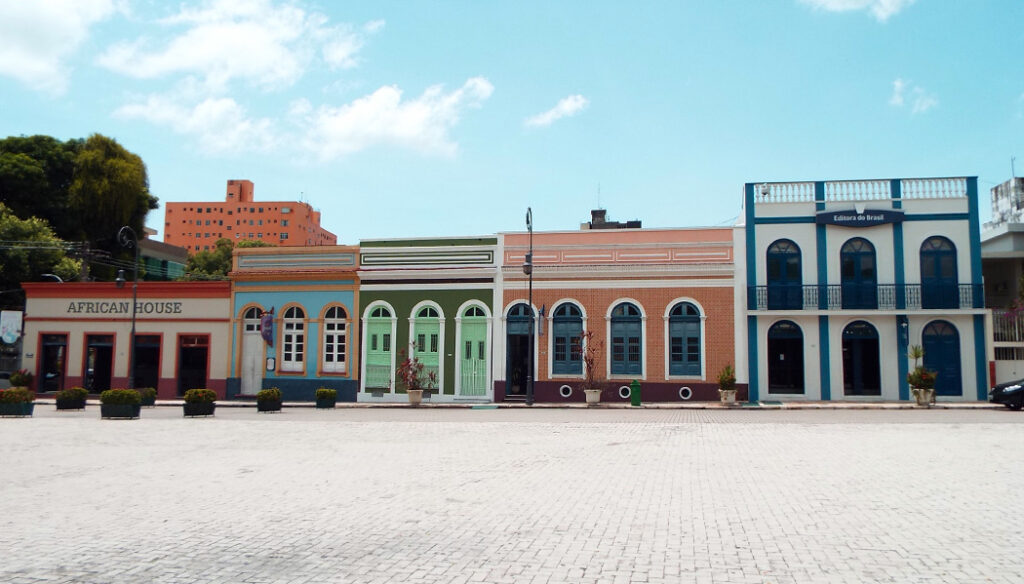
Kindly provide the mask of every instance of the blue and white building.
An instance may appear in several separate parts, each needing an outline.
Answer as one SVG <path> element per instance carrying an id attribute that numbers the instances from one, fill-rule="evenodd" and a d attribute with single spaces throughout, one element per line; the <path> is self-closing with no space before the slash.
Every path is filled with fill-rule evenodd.
<path id="1" fill-rule="evenodd" d="M 987 399 L 988 380 L 977 177 L 746 183 L 744 189 L 744 209 L 737 232 L 737 265 L 737 369 L 748 373 L 750 400 L 910 400 L 907 373 L 915 365 L 907 356 L 911 345 L 923 346 L 923 365 L 938 372 L 937 400 L 970 401 Z"/>

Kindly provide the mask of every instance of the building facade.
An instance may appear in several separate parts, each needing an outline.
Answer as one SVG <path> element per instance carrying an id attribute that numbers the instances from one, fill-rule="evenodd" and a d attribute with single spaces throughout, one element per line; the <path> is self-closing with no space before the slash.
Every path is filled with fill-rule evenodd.
<path id="1" fill-rule="evenodd" d="M 169 244 L 183 247 L 193 253 L 214 249 L 215 242 L 220 239 L 264 241 L 278 246 L 332 246 L 337 244 L 337 237 L 320 226 L 321 214 L 305 202 L 255 202 L 254 197 L 254 184 L 247 180 L 228 180 L 225 200 L 219 203 L 201 202 L 167 202 L 165 212 L 164 241 Z"/>
<path id="2" fill-rule="evenodd" d="M 360 246 L 360 311 L 363 334 L 361 341 L 362 367 L 358 400 L 370 402 L 406 401 L 405 387 L 398 381 L 397 368 L 405 358 L 415 358 L 424 364 L 426 373 L 434 372 L 437 385 L 423 397 L 434 402 L 488 402 L 493 400 L 492 379 L 494 315 L 497 237 L 363 240 Z"/>
<path id="3" fill-rule="evenodd" d="M 337 389 L 339 401 L 355 401 L 359 366 L 358 353 L 355 349 L 359 337 L 358 302 L 357 246 L 332 246 L 299 248 L 241 248 L 233 251 L 231 326 L 231 366 L 228 393 L 233 396 L 252 397 L 263 388 L 278 387 L 286 400 L 314 400 L 316 388 L 324 387 Z"/>
<path id="4" fill-rule="evenodd" d="M 128 387 L 132 317 L 132 283 L 119 288 L 113 282 L 81 283 L 44 283 L 22 283 L 26 296 L 22 366 L 36 374 L 36 391 L 46 393 L 80 385 L 94 394 L 115 387 Z M 225 396 L 229 338 L 230 282 L 139 282 L 135 310 L 134 387 L 155 387 L 159 399 L 175 399 L 191 388 L 208 388 L 214 390 L 222 400 Z"/>
<path id="5" fill-rule="evenodd" d="M 909 400 L 907 373 L 913 365 L 908 358 L 909 346 L 919 345 L 924 348 L 923 366 L 938 372 L 936 391 L 939 400 L 985 400 L 988 386 L 986 341 L 976 177 L 956 178 L 760 183 L 745 184 L 743 224 L 744 266 L 739 274 L 746 298 L 737 298 L 737 306 L 745 306 L 745 321 L 736 332 L 744 340 L 751 400 Z"/>
<path id="6" fill-rule="evenodd" d="M 502 234 L 500 333 L 496 338 L 495 400 L 523 400 L 532 362 L 535 400 L 546 402 L 583 402 L 585 334 L 601 347 L 595 369 L 605 379 L 603 401 L 629 401 L 631 381 L 640 381 L 643 401 L 718 400 L 717 375 L 727 365 L 734 365 L 734 241 L 733 228 L 699 228 L 691 229 L 619 229 L 532 233 L 532 307 L 529 303 L 531 281 L 522 268 L 531 247 L 530 233 Z M 531 315 L 537 315 L 535 341 L 531 348 L 529 326 Z M 739 385 L 741 398 L 746 387 Z"/>

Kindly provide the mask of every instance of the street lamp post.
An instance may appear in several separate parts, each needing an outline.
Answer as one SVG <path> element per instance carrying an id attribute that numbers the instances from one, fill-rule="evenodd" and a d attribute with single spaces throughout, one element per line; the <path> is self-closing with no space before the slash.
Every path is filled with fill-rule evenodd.
<path id="1" fill-rule="evenodd" d="M 134 389 L 135 381 L 135 345 L 136 323 L 136 310 L 138 282 L 139 247 L 136 232 L 129 226 L 123 226 L 118 233 L 118 241 L 122 247 L 134 248 L 133 277 L 131 314 L 131 326 L 129 343 L 128 388 Z M 118 274 L 116 279 L 117 287 L 122 288 L 125 282 L 124 270 L 118 270 Z"/>
<path id="2" fill-rule="evenodd" d="M 532 209 L 528 207 L 526 218 L 526 223 L 529 234 L 529 250 L 526 256 L 523 266 L 523 271 L 529 277 L 528 292 L 528 309 L 530 318 L 528 327 L 529 337 L 527 360 L 526 405 L 532 406 L 534 402 L 534 379 L 533 374 L 534 366 L 533 362 L 534 346 L 534 321 L 535 317 L 532 302 L 533 266 L 532 221 Z"/>

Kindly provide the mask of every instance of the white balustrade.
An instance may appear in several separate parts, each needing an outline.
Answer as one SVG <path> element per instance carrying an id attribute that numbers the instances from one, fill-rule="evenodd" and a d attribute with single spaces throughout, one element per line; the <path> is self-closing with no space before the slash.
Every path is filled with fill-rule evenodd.
<path id="1" fill-rule="evenodd" d="M 810 202 L 814 201 L 814 182 L 797 182 L 795 183 L 761 183 L 755 185 L 755 197 L 758 202 L 767 203 L 789 203 Z"/>
<path id="2" fill-rule="evenodd" d="M 957 178 L 904 179 L 901 182 L 901 198 L 912 199 L 955 198 L 965 197 L 967 192 L 966 178 L 959 177 Z"/>
<path id="3" fill-rule="evenodd" d="M 827 201 L 853 201 L 876 200 L 887 200 L 891 198 L 889 180 L 856 180 L 854 181 L 831 181 L 825 183 L 825 195 Z"/>

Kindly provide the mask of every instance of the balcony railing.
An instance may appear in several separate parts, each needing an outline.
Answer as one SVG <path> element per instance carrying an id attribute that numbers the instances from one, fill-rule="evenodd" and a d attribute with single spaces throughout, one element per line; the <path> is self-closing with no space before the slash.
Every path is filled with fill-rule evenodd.
<path id="1" fill-rule="evenodd" d="M 864 180 L 830 181 L 824 182 L 824 201 L 831 202 L 890 200 L 893 196 L 894 183 L 898 185 L 901 199 L 912 199 L 962 198 L 967 196 L 967 179 L 962 177 L 940 178 L 910 178 L 891 180 Z M 777 183 L 767 182 L 755 184 L 756 203 L 786 203 L 815 202 L 815 182 L 789 182 Z"/>
<path id="2" fill-rule="evenodd" d="M 1019 313 L 1011 312 L 993 312 L 993 340 L 996 342 L 1024 342 L 1024 316 Z"/>
<path id="3" fill-rule="evenodd" d="M 908 309 L 959 309 L 980 308 L 984 306 L 983 286 L 978 284 L 916 284 L 841 284 L 748 286 L 748 310 L 853 310 L 876 309 L 883 310 Z"/>

